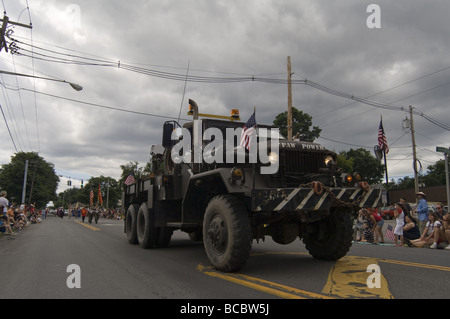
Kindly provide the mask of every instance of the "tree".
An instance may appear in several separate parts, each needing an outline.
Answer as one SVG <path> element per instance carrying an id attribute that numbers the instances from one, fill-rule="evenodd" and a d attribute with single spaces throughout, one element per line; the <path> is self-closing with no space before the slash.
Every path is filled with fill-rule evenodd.
<path id="1" fill-rule="evenodd" d="M 125 181 L 130 174 L 137 180 L 137 179 L 141 179 L 151 173 L 151 163 L 147 162 L 145 167 L 139 167 L 139 162 L 133 161 L 135 162 L 128 162 L 130 163 L 123 165 L 119 165 L 122 170 L 122 174 L 120 179 L 119 180 L 120 185 L 123 186 Z"/>
<path id="2" fill-rule="evenodd" d="M 343 153 L 341 153 L 337 155 L 337 160 L 338 168 L 340 168 L 345 172 L 352 172 L 354 171 L 353 167 L 354 163 L 354 159 L 352 158 L 347 158 L 345 154 Z"/>
<path id="3" fill-rule="evenodd" d="M 312 130 L 309 129 L 312 125 L 312 117 L 306 113 L 304 113 L 293 107 L 292 110 L 292 137 L 296 136 L 302 141 L 312 142 L 319 137 L 322 130 L 318 126 L 313 126 Z M 287 131 L 287 110 L 277 115 L 273 123 L 280 129 L 280 133 L 285 136 L 288 136 Z"/>
<path id="4" fill-rule="evenodd" d="M 383 178 L 384 174 L 384 165 L 381 164 L 379 160 L 372 156 L 370 152 L 362 148 L 357 149 L 351 149 L 348 151 L 342 151 L 339 155 L 344 157 L 347 160 L 352 160 L 353 164 L 353 172 L 357 172 L 360 173 L 364 180 L 371 184 L 376 184 L 380 182 Z M 338 160 L 338 165 L 340 165 L 339 162 Z"/>
<path id="5" fill-rule="evenodd" d="M 410 188 L 414 189 L 415 185 L 415 179 L 411 177 L 407 176 L 406 176 L 403 178 L 398 179 L 396 187 L 398 189 L 406 189 Z"/>
<path id="6" fill-rule="evenodd" d="M 8 198 L 15 203 L 20 203 L 22 198 L 22 193 L 26 160 L 28 160 L 28 166 L 25 201 L 26 204 L 34 204 L 38 207 L 45 207 L 49 201 L 57 200 L 56 191 L 59 179 L 54 170 L 54 165 L 46 161 L 36 153 L 32 152 L 20 152 L 11 157 L 11 162 L 0 167 L 0 187 L 8 193 Z"/>
<path id="7" fill-rule="evenodd" d="M 441 159 L 441 160 L 437 161 L 434 165 L 430 165 L 426 168 L 428 169 L 427 175 L 423 176 L 423 180 L 426 186 L 435 186 L 446 185 L 446 181 L 445 176 L 446 178 L 445 169 L 445 161 Z"/>
<path id="8" fill-rule="evenodd" d="M 100 206 L 112 208 L 117 207 L 117 203 L 121 198 L 121 190 L 118 181 L 111 177 L 102 176 L 98 177 L 92 177 L 87 181 L 83 188 L 75 188 L 68 189 L 58 195 L 58 200 L 56 203 L 57 206 L 64 206 L 64 208 L 68 208 L 69 203 L 72 204 L 72 209 L 75 203 L 79 202 L 85 205 L 89 206 L 90 202 L 90 191 L 92 190 L 94 195 L 93 202 L 94 206 Z M 98 194 L 99 184 L 102 195 L 103 205 L 97 204 L 99 201 Z"/>

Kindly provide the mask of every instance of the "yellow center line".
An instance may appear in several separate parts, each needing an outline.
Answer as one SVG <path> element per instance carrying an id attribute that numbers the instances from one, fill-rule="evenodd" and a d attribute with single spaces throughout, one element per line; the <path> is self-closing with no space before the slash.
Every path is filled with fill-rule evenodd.
<path id="1" fill-rule="evenodd" d="M 100 231 L 100 229 L 88 224 L 86 224 L 82 222 L 75 220 L 75 222 L 88 228 L 95 231 Z"/>
<path id="2" fill-rule="evenodd" d="M 327 282 L 324 287 L 321 294 L 319 294 L 283 285 L 258 278 L 236 273 L 230 274 L 226 274 L 215 270 L 212 266 L 208 267 L 198 264 L 197 269 L 201 272 L 212 277 L 218 278 L 286 299 L 327 298 L 325 299 L 340 298 L 373 298 L 392 299 L 394 298 L 389 290 L 387 280 L 379 271 L 379 287 L 369 287 L 368 280 L 373 273 L 367 269 L 371 266 L 378 266 L 378 263 L 388 263 L 406 266 L 446 271 L 450 271 L 450 267 L 395 260 L 376 258 L 353 256 L 346 256 L 337 261 L 329 272 Z M 251 254 L 252 256 L 275 255 L 308 255 L 308 253 L 290 252 L 260 252 Z"/>
<path id="3" fill-rule="evenodd" d="M 379 262 L 395 264 L 420 268 L 424 268 L 431 269 L 446 271 L 450 271 L 450 267 L 444 266 L 434 265 L 417 263 L 411 262 L 394 260 L 384 259 L 378 259 Z"/>
<path id="4" fill-rule="evenodd" d="M 263 292 L 287 299 L 301 299 L 312 298 L 331 299 L 324 295 L 314 293 L 283 285 L 272 282 L 258 278 L 240 274 L 226 274 L 215 271 L 213 267 L 207 267 L 200 264 L 196 267 L 199 271 L 209 276 L 219 278 L 225 280 Z"/>
<path id="5" fill-rule="evenodd" d="M 313 293 L 309 293 L 311 298 L 323 298 L 323 296 L 329 296 L 329 298 L 375 298 L 392 299 L 393 297 L 388 288 L 388 283 L 384 276 L 380 273 L 380 288 L 372 288 L 367 285 L 367 280 L 371 273 L 367 272 L 369 265 L 377 265 L 377 261 L 382 261 L 375 258 L 346 256 L 337 261 L 329 272 L 327 281 L 322 291 L 322 295 L 317 295 Z M 263 252 L 252 254 L 252 256 L 271 255 L 309 255 L 309 253 L 291 252 Z M 283 286 L 284 288 L 295 289 L 290 287 Z M 273 286 L 278 284 L 271 283 Z"/>

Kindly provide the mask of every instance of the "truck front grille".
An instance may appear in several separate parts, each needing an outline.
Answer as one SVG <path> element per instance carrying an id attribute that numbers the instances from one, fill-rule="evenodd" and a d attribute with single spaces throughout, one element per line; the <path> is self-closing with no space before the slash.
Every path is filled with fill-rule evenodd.
<path id="1" fill-rule="evenodd" d="M 270 176 L 270 185 L 273 187 L 295 187 L 302 184 L 310 182 L 310 175 L 319 174 L 319 169 L 325 167 L 324 159 L 329 153 L 309 151 L 307 152 L 295 150 L 289 150 L 281 149 L 279 159 L 280 161 L 278 173 Z"/>

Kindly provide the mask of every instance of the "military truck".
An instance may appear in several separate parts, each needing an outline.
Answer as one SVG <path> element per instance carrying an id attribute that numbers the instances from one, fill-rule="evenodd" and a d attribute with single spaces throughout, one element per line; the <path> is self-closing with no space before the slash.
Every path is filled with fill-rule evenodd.
<path id="1" fill-rule="evenodd" d="M 207 162 L 205 153 L 197 162 L 193 161 L 195 148 L 207 150 L 207 143 L 201 138 L 207 130 L 213 128 L 222 132 L 232 129 L 242 129 L 245 123 L 235 120 L 236 115 L 227 119 L 201 118 L 196 101 L 189 100 L 193 121 L 185 123 L 182 128 L 176 121 L 166 121 L 163 126 L 162 145 L 152 146 L 152 174 L 126 187 L 122 199 L 125 211 L 124 231 L 130 244 L 138 244 L 143 248 L 161 248 L 169 246 L 173 231 L 178 230 L 188 233 L 192 240 L 203 241 L 207 257 L 215 268 L 224 272 L 232 272 L 240 270 L 248 260 L 253 242 L 263 240 L 269 235 L 277 243 L 287 245 L 300 238 L 310 254 L 317 259 L 336 260 L 346 255 L 352 244 L 353 224 L 355 216 L 360 208 L 380 207 L 382 190 L 373 188 L 361 179 L 360 174 L 346 174 L 337 168 L 337 155 L 319 144 L 268 136 L 277 143 L 277 153 L 273 154 L 271 146 L 267 148 L 267 156 L 276 155 L 269 162 L 248 161 L 249 152 L 244 149 L 245 161 L 223 161 Z M 277 160 L 278 168 L 274 174 L 261 174 L 261 168 L 269 165 Z M 255 144 L 260 144 L 259 131 L 272 127 L 257 124 Z M 195 137 L 190 140 L 185 137 L 177 137 L 176 131 L 190 132 Z M 239 150 L 239 137 L 234 137 L 234 146 L 222 154 Z M 185 150 L 173 151 L 183 141 Z M 209 148 L 210 155 L 218 150 Z"/>

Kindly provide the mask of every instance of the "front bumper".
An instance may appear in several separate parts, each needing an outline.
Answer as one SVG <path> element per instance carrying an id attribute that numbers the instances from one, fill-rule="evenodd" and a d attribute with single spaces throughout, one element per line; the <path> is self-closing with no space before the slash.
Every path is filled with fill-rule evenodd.
<path id="1" fill-rule="evenodd" d="M 387 191 L 379 189 L 345 188 L 330 188 L 326 187 L 320 188 L 312 186 L 312 187 L 262 189 L 253 189 L 251 192 L 251 211 L 271 211 L 275 212 L 292 211 L 304 211 L 325 210 L 334 207 L 373 208 L 382 206 L 383 194 Z"/>

